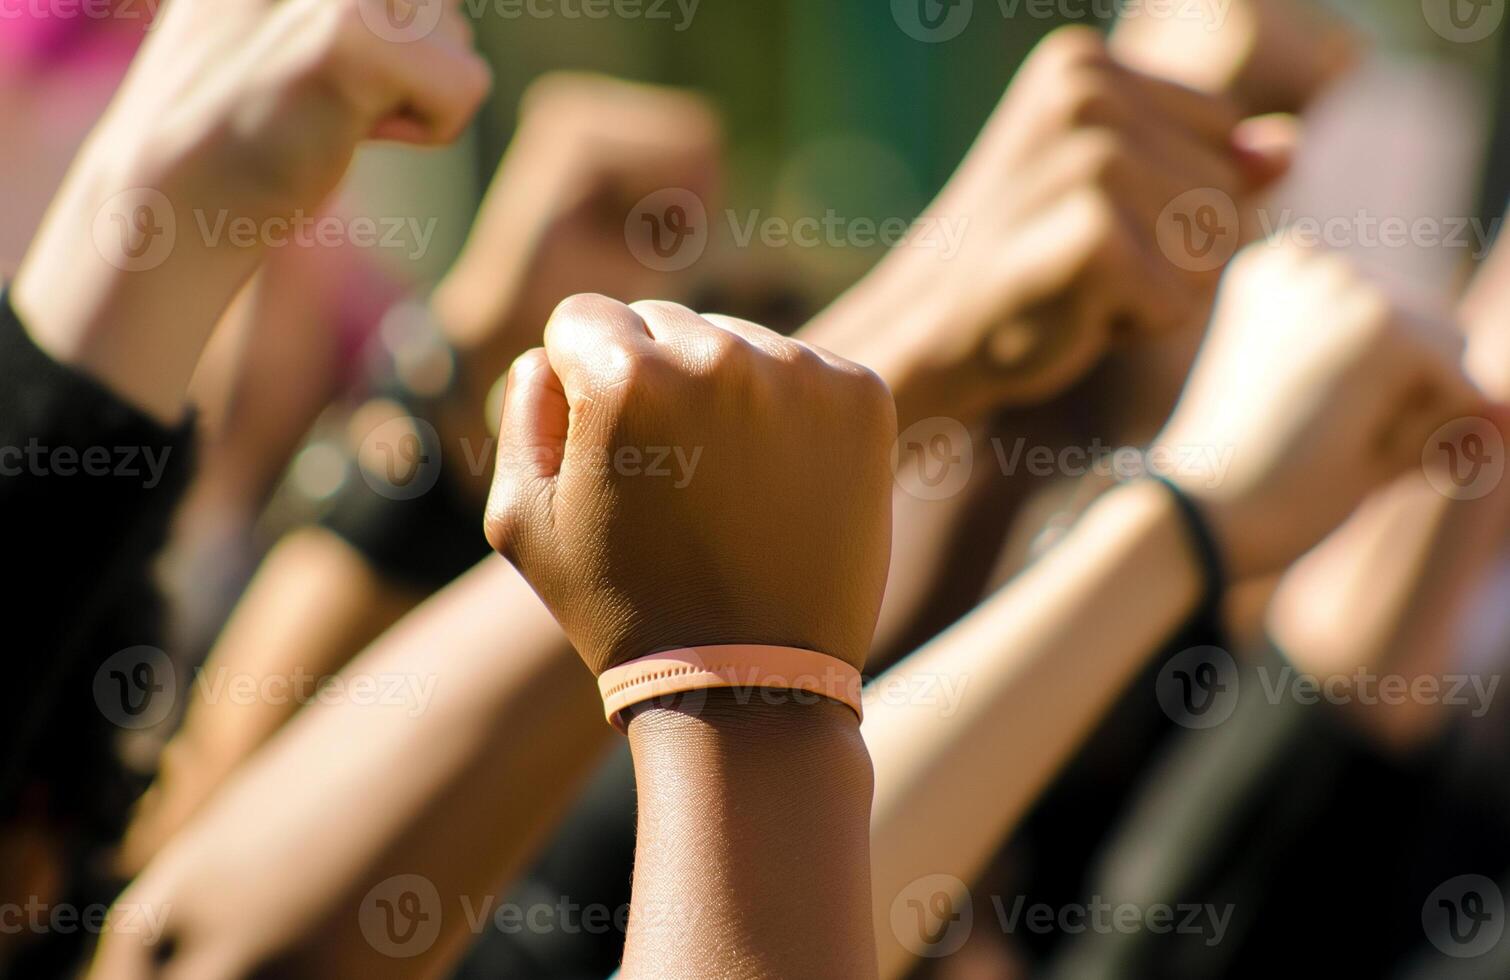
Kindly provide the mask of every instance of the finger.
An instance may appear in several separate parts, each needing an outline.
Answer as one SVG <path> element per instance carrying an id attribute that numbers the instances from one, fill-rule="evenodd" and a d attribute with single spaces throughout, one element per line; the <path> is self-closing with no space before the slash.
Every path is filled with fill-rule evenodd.
<path id="1" fill-rule="evenodd" d="M 1297 153 L 1301 132 L 1299 121 L 1293 116 L 1286 114 L 1275 114 L 1249 118 L 1240 123 L 1231 134 L 1231 145 L 1249 190 L 1257 190 L 1269 187 L 1288 174 Z"/>
<path id="2" fill-rule="evenodd" d="M 630 304 L 630 308 L 642 318 L 658 349 L 668 355 L 685 369 L 701 374 L 717 367 L 737 350 L 752 348 L 751 344 L 741 335 L 716 326 L 686 307 L 669 301 L 649 300 Z"/>
<path id="3" fill-rule="evenodd" d="M 486 63 L 470 47 L 437 34 L 421 42 L 395 43 L 372 37 L 366 45 L 388 93 L 387 107 L 371 129 L 371 137 L 424 145 L 451 143 L 466 128 L 491 87 L 491 72 Z"/>
<path id="4" fill-rule="evenodd" d="M 499 426 L 499 438 L 493 485 L 488 505 L 486 524 L 488 540 L 499 553 L 512 554 L 516 550 L 521 527 L 537 518 L 548 516 L 554 481 L 559 474 L 566 448 L 570 411 L 563 384 L 552 368 L 544 348 L 536 348 L 520 356 L 510 368 Z"/>
<path id="5" fill-rule="evenodd" d="M 562 301 L 553 312 L 544 329 L 544 345 L 552 367 L 561 381 L 569 403 L 575 406 L 598 395 L 624 377 L 632 360 L 654 354 L 654 345 L 643 320 L 627 306 L 613 299 L 596 294 L 578 294 Z"/>
<path id="6" fill-rule="evenodd" d="M 768 355 L 783 361 L 797 361 L 817 353 L 809 346 L 748 320 L 717 314 L 703 314 L 703 319 L 718 327 L 738 336 Z"/>

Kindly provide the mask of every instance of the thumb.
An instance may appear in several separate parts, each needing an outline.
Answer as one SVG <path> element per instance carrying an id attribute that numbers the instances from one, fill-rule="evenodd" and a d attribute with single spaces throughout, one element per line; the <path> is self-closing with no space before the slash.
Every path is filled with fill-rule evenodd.
<path id="1" fill-rule="evenodd" d="M 494 478 L 486 513 L 485 525 L 488 542 L 500 553 L 511 557 L 521 533 L 537 521 L 548 520 L 556 480 L 564 458 L 570 410 L 562 382 L 550 365 L 544 348 L 535 348 L 520 356 L 512 365 L 507 380 L 500 424 Z"/>
<path id="2" fill-rule="evenodd" d="M 1250 190 L 1261 190 L 1273 185 L 1288 173 L 1296 155 L 1300 137 L 1300 125 L 1295 116 L 1282 113 L 1252 117 L 1238 124 L 1232 132 L 1231 147 L 1246 178 Z"/>

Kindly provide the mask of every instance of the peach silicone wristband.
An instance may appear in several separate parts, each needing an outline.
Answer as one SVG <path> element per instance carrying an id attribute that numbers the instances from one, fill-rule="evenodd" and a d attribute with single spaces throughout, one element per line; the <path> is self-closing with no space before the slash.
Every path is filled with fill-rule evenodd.
<path id="1" fill-rule="evenodd" d="M 806 691 L 843 703 L 861 717 L 861 677 L 857 669 L 844 661 L 821 653 L 789 647 L 741 644 L 685 648 L 641 657 L 605 671 L 598 679 L 607 719 L 622 732 L 626 730 L 623 712 L 637 703 L 663 696 L 710 688 L 768 688 Z"/>

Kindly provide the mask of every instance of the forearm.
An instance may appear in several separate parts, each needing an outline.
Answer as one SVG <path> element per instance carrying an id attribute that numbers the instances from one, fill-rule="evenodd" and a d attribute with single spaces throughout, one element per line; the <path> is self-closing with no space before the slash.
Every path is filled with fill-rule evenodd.
<path id="1" fill-rule="evenodd" d="M 640 798 L 636 869 L 623 977 L 739 978 L 859 978 L 876 974 L 871 930 L 868 822 L 872 785 L 870 762 L 852 711 L 834 702 L 737 704 L 729 691 L 712 691 L 697 714 L 652 707 L 635 717 L 628 728 Z M 762 692 L 778 699 L 787 692 Z"/>
<path id="2" fill-rule="evenodd" d="M 129 871 L 139 871 L 199 810 L 229 777 L 282 728 L 301 708 L 315 699 L 320 683 L 339 672 L 368 645 L 421 601 L 416 593 L 384 582 L 346 542 L 318 528 L 292 533 L 270 552 L 189 691 L 190 700 L 184 723 L 165 751 L 161 771 L 129 827 L 122 858 Z M 258 692 L 256 697 L 245 697 L 247 688 Z"/>
<path id="3" fill-rule="evenodd" d="M 169 425 L 183 417 L 192 373 L 218 319 L 261 260 L 258 248 L 210 247 L 200 232 L 200 221 L 214 220 L 205 195 L 177 185 L 146 163 L 102 149 L 117 146 L 103 133 L 94 136 L 74 165 L 17 274 L 12 293 L 16 307 L 37 345 L 60 362 L 94 377 L 125 400 Z"/>
<path id="4" fill-rule="evenodd" d="M 172 908 L 168 934 L 180 940 L 166 968 L 196 976 L 241 975 L 264 968 L 298 976 L 428 976 L 443 973 L 471 938 L 468 930 L 492 913 L 500 889 L 523 868 L 612 740 L 593 684 L 540 602 L 511 568 L 497 559 L 486 562 L 398 625 L 342 674 L 346 697 L 307 708 L 212 799 L 199 818 L 167 846 L 134 887 L 131 900 Z M 440 925 L 431 942 L 396 959 L 368 920 L 388 881 L 398 875 L 419 875 L 435 886 L 440 908 L 424 907 Z M 115 969 L 151 956 L 136 936 L 109 937 L 102 965 Z M 361 683 L 370 693 L 390 690 L 396 678 L 402 697 L 358 697 Z M 197 963 L 230 963 L 226 973 L 193 971 Z M 234 895 L 223 889 L 230 878 L 242 883 Z"/>
<path id="5" fill-rule="evenodd" d="M 1510 489 L 1500 486 L 1479 500 L 1454 500 L 1435 489 L 1420 472 L 1412 472 L 1378 494 L 1293 571 L 1270 615 L 1269 632 L 1294 667 L 1321 680 L 1356 677 L 1359 671 L 1401 679 L 1414 691 L 1421 678 L 1442 674 L 1456 661 L 1462 615 L 1492 561 L 1500 554 L 1510 505 Z M 1406 698 L 1399 701 L 1353 705 L 1352 719 L 1366 731 L 1390 745 L 1408 746 L 1431 734 L 1445 718 L 1445 706 L 1430 699 Z"/>
<path id="6" fill-rule="evenodd" d="M 901 976 L 912 958 L 890 925 L 892 904 L 910 883 L 927 874 L 947 874 L 969 883 L 1147 658 L 1194 611 L 1202 588 L 1186 527 L 1166 489 L 1147 482 L 1120 488 L 1095 505 L 1066 540 L 983 607 L 873 684 L 862 733 L 876 760 L 876 803 L 872 820 L 874 911 L 883 977 Z M 887 691 L 930 691 L 929 697 L 878 696 Z"/>

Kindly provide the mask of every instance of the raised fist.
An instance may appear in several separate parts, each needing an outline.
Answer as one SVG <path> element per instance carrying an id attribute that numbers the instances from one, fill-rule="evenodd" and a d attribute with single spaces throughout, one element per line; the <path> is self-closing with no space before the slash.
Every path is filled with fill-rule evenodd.
<path id="1" fill-rule="evenodd" d="M 806 648 L 862 665 L 883 593 L 889 554 L 891 479 L 888 454 L 895 435 L 894 409 L 885 385 L 865 368 L 747 322 L 699 314 L 665 301 L 625 304 L 586 294 L 563 301 L 546 327 L 545 348 L 521 356 L 509 375 L 494 482 L 486 522 L 489 542 L 516 564 L 553 612 L 594 673 L 645 654 L 692 645 L 762 643 Z"/>
<path id="2" fill-rule="evenodd" d="M 666 273 L 637 259 L 626 238 L 626 224 L 638 202 L 656 193 L 688 195 L 711 208 L 721 186 L 722 148 L 718 117 L 704 99 L 685 91 L 578 73 L 552 73 L 532 83 L 521 101 L 519 123 L 458 261 L 436 290 L 431 302 L 454 344 L 468 354 L 467 371 L 478 376 L 483 393 L 522 351 L 540 345 L 540 330 L 559 301 L 578 292 L 595 292 L 626 300 L 647 295 L 683 299 L 690 293 L 692 270 Z"/>
<path id="3" fill-rule="evenodd" d="M 1201 503 L 1214 524 L 1236 575 L 1272 571 L 1298 558 L 1347 517 L 1371 490 L 1421 461 L 1429 435 L 1449 421 L 1479 413 L 1487 399 L 1462 373 L 1462 334 L 1445 320 L 1428 318 L 1399 306 L 1339 255 L 1284 245 L 1254 244 L 1232 265 L 1219 296 L 1211 328 L 1177 409 L 1157 444 L 1181 459 L 1205 462 L 1196 466 L 1176 466 L 1176 480 Z"/>
<path id="4" fill-rule="evenodd" d="M 234 214 L 271 215 L 318 206 L 340 180 L 358 143 L 367 138 L 431 145 L 451 141 L 465 128 L 490 86 L 490 71 L 471 47 L 471 28 L 454 0 L 420 0 L 407 20 L 396 20 L 388 0 L 239 0 L 235 3 L 179 0 L 167 6 L 94 140 L 107 152 L 135 154 L 136 175 L 154 178 L 197 201 L 196 190 Z"/>
<path id="5" fill-rule="evenodd" d="M 1047 37 L 1026 61 L 961 166 L 921 219 L 927 226 L 959 228 L 956 254 L 933 246 L 923 237 L 893 249 L 884 262 L 812 327 L 814 340 L 877 368 L 894 386 L 903 425 L 933 414 L 972 420 L 1004 404 L 1041 401 L 1080 379 L 1117 336 L 1154 334 L 1204 321 L 1221 266 L 1235 253 L 1242 230 L 1238 208 L 1288 166 L 1290 132 L 1275 124 L 1245 124 L 1229 101 L 1131 71 L 1113 60 L 1100 33 L 1086 28 L 1065 28 Z M 1188 248 L 1180 238 L 1181 222 L 1199 220 L 1201 241 Z"/>

